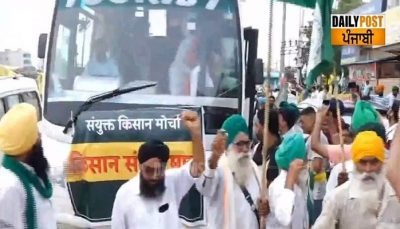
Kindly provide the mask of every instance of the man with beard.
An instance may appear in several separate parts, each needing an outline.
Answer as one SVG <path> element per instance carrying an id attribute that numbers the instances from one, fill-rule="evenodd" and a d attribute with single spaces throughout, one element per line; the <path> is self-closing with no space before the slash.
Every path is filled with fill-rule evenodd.
<path id="1" fill-rule="evenodd" d="M 239 229 L 245 228 L 252 229 L 256 229 L 260 228 L 260 216 L 266 216 L 268 213 L 268 205 L 266 200 L 260 200 L 260 181 L 257 167 L 251 158 L 250 146 L 251 142 L 248 133 L 248 127 L 243 117 L 239 115 L 233 115 L 226 120 L 223 124 L 221 132 L 216 137 L 213 143 L 211 156 L 208 161 L 206 169 L 203 174 L 196 182 L 196 186 L 200 193 L 204 195 L 208 204 L 207 210 L 208 228 L 216 228 Z"/>
<path id="2" fill-rule="evenodd" d="M 269 119 L 267 136 L 268 140 L 267 166 L 267 180 L 268 186 L 279 174 L 279 170 L 276 164 L 275 157 L 275 153 L 278 147 L 281 142 L 281 139 L 279 133 L 278 114 L 277 110 L 271 109 L 269 112 Z M 253 160 L 259 168 L 260 174 L 262 170 L 263 157 L 262 156 L 264 130 L 265 116 L 265 109 L 258 110 L 255 119 L 255 124 L 254 128 L 256 136 L 259 142 L 254 148 Z"/>
<path id="3" fill-rule="evenodd" d="M 6 113 L 0 121 L 0 149 L 4 155 L 0 172 L 0 228 L 25 229 L 56 229 L 56 222 L 50 200 L 52 193 L 52 187 L 47 174 L 49 165 L 44 155 L 38 132 L 37 121 L 37 113 L 35 107 L 29 104 L 22 103 L 15 106 Z"/>
<path id="4" fill-rule="evenodd" d="M 307 202 L 307 193 L 308 189 L 307 185 L 308 173 L 307 168 L 305 165 L 307 156 L 306 152 L 306 148 L 302 134 L 298 133 L 294 133 L 286 136 L 278 149 L 275 156 L 280 172 L 279 176 L 272 182 L 269 188 L 269 201 L 271 212 L 267 219 L 267 229 L 301 229 L 308 228 L 309 223 L 308 219 Z"/>
<path id="5" fill-rule="evenodd" d="M 106 77 L 119 77 L 120 75 L 118 67 L 113 59 L 108 56 L 108 45 L 105 39 L 101 38 L 102 39 L 99 39 L 94 42 L 94 46 L 93 55 L 89 61 L 84 71 L 83 75 Z"/>
<path id="6" fill-rule="evenodd" d="M 146 142 L 139 148 L 138 159 L 140 166 L 140 175 L 135 177 L 120 187 L 117 193 L 113 208 L 111 225 L 113 229 L 157 228 L 174 228 L 178 229 L 182 227 L 179 222 L 178 209 L 181 200 L 184 196 L 194 184 L 195 179 L 203 170 L 201 165 L 204 163 L 204 152 L 201 137 L 201 124 L 196 112 L 186 111 L 182 113 L 182 120 L 191 133 L 193 148 L 193 160 L 180 168 L 166 170 L 166 165 L 169 159 L 170 151 L 168 147 L 162 142 L 158 140 L 151 140 Z"/>
<path id="7" fill-rule="evenodd" d="M 398 213 L 400 210 L 400 204 L 392 188 L 386 180 L 383 170 L 383 166 L 385 155 L 384 140 L 372 131 L 362 131 L 356 137 L 351 147 L 352 159 L 355 165 L 353 172 L 353 179 L 336 188 L 324 202 L 323 210 L 313 228 L 317 229 L 342 228 L 363 229 L 388 228 L 400 228 L 400 216 Z"/>

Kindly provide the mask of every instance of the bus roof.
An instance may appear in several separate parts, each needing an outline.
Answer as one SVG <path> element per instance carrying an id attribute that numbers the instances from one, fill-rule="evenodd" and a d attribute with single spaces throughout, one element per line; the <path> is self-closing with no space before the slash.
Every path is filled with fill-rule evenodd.
<path id="1" fill-rule="evenodd" d="M 22 77 L 6 77 L 2 76 L 4 77 L 0 77 L 0 96 L 4 96 L 8 94 L 10 94 L 14 92 L 27 91 L 37 91 L 37 86 L 36 81 L 30 78 Z"/>

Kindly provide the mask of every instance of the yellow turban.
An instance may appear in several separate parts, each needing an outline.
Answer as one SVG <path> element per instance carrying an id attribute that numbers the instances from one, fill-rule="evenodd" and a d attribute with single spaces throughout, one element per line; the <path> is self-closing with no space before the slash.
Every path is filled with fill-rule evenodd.
<path id="1" fill-rule="evenodd" d="M 29 104 L 25 103 L 21 103 L 16 105 L 12 108 L 1 118 L 0 123 L 0 150 L 4 152 L 4 154 L 12 156 L 19 156 L 24 154 L 31 150 L 33 146 L 37 141 L 39 136 L 38 131 L 37 123 L 38 121 L 36 108 Z"/>
<path id="2" fill-rule="evenodd" d="M 376 157 L 379 161 L 383 162 L 385 157 L 385 148 L 384 144 L 383 139 L 378 136 L 374 131 L 363 131 L 365 132 L 360 132 L 356 137 L 352 145 L 351 151 L 352 153 L 352 159 L 355 163 L 359 162 L 362 158 L 367 157 Z"/>

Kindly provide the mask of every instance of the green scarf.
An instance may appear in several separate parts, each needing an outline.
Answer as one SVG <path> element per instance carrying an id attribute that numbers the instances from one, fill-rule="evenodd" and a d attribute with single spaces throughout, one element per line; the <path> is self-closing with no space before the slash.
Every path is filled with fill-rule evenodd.
<path id="1" fill-rule="evenodd" d="M 53 189 L 52 191 L 52 186 L 48 179 L 44 181 L 45 188 L 39 178 L 35 174 L 30 171 L 20 162 L 14 158 L 9 156 L 5 155 L 3 159 L 3 167 L 8 169 L 12 171 L 19 179 L 22 183 L 26 194 L 26 205 L 25 214 L 27 229 L 37 229 L 36 207 L 35 200 L 33 195 L 32 186 L 38 191 L 43 198 L 49 199 L 52 195 Z"/>

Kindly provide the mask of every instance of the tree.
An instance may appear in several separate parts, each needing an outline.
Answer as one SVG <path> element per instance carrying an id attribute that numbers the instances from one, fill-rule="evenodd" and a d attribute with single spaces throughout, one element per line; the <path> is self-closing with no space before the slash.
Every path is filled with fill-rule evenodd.
<path id="1" fill-rule="evenodd" d="M 333 13 L 338 14 L 343 14 L 347 13 L 352 10 L 364 4 L 362 0 L 338 0 L 340 1 L 338 7 L 338 9 L 333 11 Z"/>

